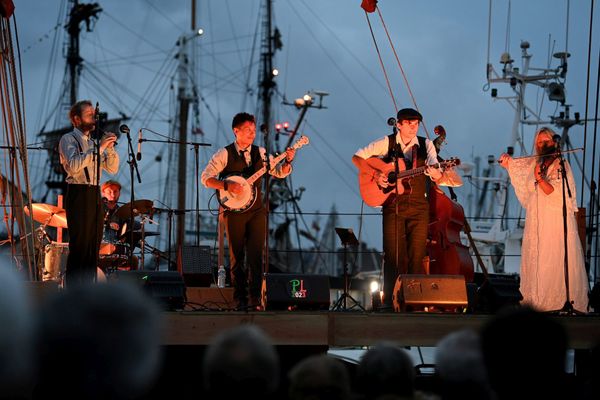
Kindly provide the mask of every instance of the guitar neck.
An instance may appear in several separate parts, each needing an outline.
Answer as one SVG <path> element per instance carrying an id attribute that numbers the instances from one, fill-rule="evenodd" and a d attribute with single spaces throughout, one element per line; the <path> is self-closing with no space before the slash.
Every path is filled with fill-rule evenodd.
<path id="1" fill-rule="evenodd" d="M 268 167 L 264 166 L 262 168 L 257 171 L 247 179 L 247 182 L 251 185 L 257 180 L 266 172 L 267 168 Z M 276 165 L 280 162 L 286 157 L 286 153 L 284 152 L 271 160 L 270 163 L 272 166 L 272 170 L 274 169 Z"/>
<path id="2" fill-rule="evenodd" d="M 401 179 L 410 178 L 423 174 L 428 166 L 423 166 L 417 168 L 403 171 L 398 174 L 398 179 L 403 180 Z M 439 168 L 437 167 L 439 166 L 435 165 L 432 167 Z"/>

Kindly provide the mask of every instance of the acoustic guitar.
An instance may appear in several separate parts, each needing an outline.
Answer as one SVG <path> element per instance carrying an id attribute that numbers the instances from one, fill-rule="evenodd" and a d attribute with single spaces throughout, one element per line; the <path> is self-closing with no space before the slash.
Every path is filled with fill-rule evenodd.
<path id="1" fill-rule="evenodd" d="M 359 171 L 359 185 L 361 196 L 366 204 L 372 207 L 378 207 L 383 205 L 391 195 L 396 193 L 396 186 L 399 181 L 398 190 L 399 195 L 410 189 L 410 179 L 424 174 L 427 168 L 427 166 L 407 170 L 403 159 L 398 159 L 398 173 L 396 173 L 394 162 L 387 163 L 378 157 L 371 157 L 366 160 L 368 165 L 386 175 L 388 183 L 388 187 L 383 187 L 378 184 L 373 173 L 365 171 Z M 449 168 L 454 167 L 460 164 L 459 158 L 452 158 L 433 165 L 432 166 L 436 168 Z"/>
<path id="2" fill-rule="evenodd" d="M 266 171 L 268 167 L 264 166 L 248 178 L 236 173 L 226 176 L 223 180 L 237 183 L 243 186 L 243 191 L 239 194 L 235 194 L 229 191 L 222 189 L 217 189 L 217 198 L 220 204 L 228 211 L 243 212 L 252 207 L 256 200 L 257 196 L 256 189 L 253 183 L 260 178 Z M 301 136 L 298 140 L 291 148 L 296 150 L 308 144 L 310 139 L 305 136 Z M 271 172 L 273 172 L 276 165 L 286 158 L 286 153 L 284 152 L 271 160 Z"/>

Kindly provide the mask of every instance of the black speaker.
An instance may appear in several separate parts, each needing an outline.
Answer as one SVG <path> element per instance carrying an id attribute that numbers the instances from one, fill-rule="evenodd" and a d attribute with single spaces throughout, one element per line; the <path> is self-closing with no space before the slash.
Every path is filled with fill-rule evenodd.
<path id="1" fill-rule="evenodd" d="M 475 274 L 475 282 L 479 284 L 476 299 L 476 311 L 487 313 L 494 313 L 505 307 L 513 307 L 518 306 L 520 302 L 523 298 L 519 290 L 520 282 L 518 275 L 504 274 L 488 274 L 487 280 L 483 274 Z"/>
<path id="2" fill-rule="evenodd" d="M 442 311 L 463 312 L 467 307 L 468 303 L 465 279 L 463 275 L 429 275 L 408 274 L 399 276 L 394 287 L 393 298 L 394 311 Z"/>
<path id="3" fill-rule="evenodd" d="M 183 246 L 182 249 L 181 272 L 186 285 L 190 287 L 194 287 L 199 286 L 208 288 L 213 281 L 213 270 L 211 262 L 211 246 Z"/>
<path id="4" fill-rule="evenodd" d="M 266 273 L 263 279 L 262 288 L 262 304 L 265 310 L 293 310 L 297 309 L 308 310 L 328 310 L 330 305 L 329 277 L 324 275 L 288 274 Z"/>
<path id="5" fill-rule="evenodd" d="M 169 310 L 183 309 L 184 304 L 186 300 L 186 287 L 182 275 L 176 271 L 150 271 L 138 270 L 136 271 L 115 271 L 110 277 L 111 281 L 115 280 L 121 283 L 132 284 L 140 288 L 163 307 Z"/>

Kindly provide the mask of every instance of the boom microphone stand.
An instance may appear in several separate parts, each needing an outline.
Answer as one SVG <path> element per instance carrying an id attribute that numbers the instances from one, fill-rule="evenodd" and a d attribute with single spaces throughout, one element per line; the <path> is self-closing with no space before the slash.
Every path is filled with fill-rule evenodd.
<path id="1" fill-rule="evenodd" d="M 140 184 L 142 183 L 133 147 L 129 128 L 125 125 L 120 125 L 120 131 L 126 134 L 128 145 L 128 162 L 130 169 L 130 180 L 131 184 L 130 188 L 131 192 L 130 198 L 129 233 L 129 241 L 128 258 L 129 266 L 133 265 L 133 255 L 134 245 L 133 240 L 135 227 L 134 222 L 135 213 L 136 211 L 134 207 L 135 195 L 134 184 L 134 169 L 137 175 L 137 179 Z M 139 268 L 143 270 L 144 269 L 143 248 L 142 249 L 142 262 Z"/>

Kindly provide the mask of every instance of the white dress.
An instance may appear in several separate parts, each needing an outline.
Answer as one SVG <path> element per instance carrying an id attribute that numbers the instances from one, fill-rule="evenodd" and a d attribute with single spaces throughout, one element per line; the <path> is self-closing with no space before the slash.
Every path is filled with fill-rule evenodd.
<path id="1" fill-rule="evenodd" d="M 508 170 L 517 198 L 526 211 L 526 216 L 521 255 L 520 290 L 523 296 L 523 302 L 541 311 L 553 311 L 562 309 L 566 301 L 566 292 L 564 272 L 564 251 L 562 197 L 562 183 L 559 172 L 560 166 L 558 159 L 548 168 L 546 180 L 554 187 L 554 191 L 548 195 L 536 185 L 534 175 L 535 159 L 524 159 L 522 160 L 511 160 L 508 165 Z M 575 185 L 570 165 L 565 161 L 567 179 L 571 192 L 571 198 L 566 191 L 567 224 L 568 272 L 570 296 L 574 309 L 581 312 L 587 312 L 589 283 L 585 268 L 583 252 L 577 228 L 575 213 L 577 209 Z"/>

